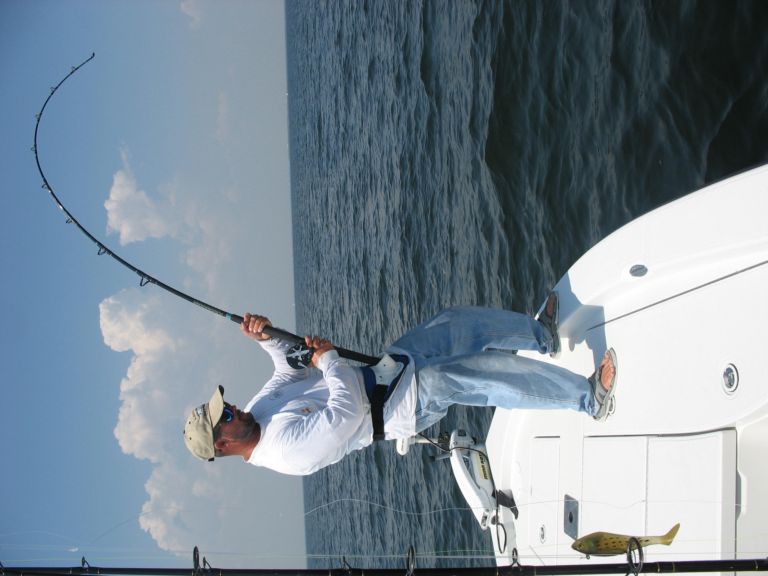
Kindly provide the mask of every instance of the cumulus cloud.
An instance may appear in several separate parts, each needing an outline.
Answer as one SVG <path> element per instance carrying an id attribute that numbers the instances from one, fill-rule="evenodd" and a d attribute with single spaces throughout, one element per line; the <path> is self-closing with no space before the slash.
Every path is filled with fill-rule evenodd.
<path id="1" fill-rule="evenodd" d="M 114 174 L 109 196 L 104 205 L 107 212 L 107 233 L 119 233 L 119 240 L 121 245 L 125 245 L 150 238 L 161 238 L 165 236 L 174 236 L 177 232 L 177 225 L 170 216 L 173 212 L 166 206 L 159 205 L 151 200 L 147 194 L 139 188 L 129 165 L 127 151 L 122 151 L 122 157 L 123 167 Z"/>
<path id="2" fill-rule="evenodd" d="M 161 329 L 148 327 L 146 320 L 147 312 L 156 302 L 156 298 L 148 299 L 141 299 L 130 306 L 123 298 L 109 297 L 100 304 L 100 319 L 102 332 L 105 343 L 114 350 L 119 352 L 132 351 L 139 356 L 146 357 L 157 357 L 165 350 L 173 350 L 175 344 L 173 340 L 166 332 Z"/>
<path id="3" fill-rule="evenodd" d="M 114 174 L 108 199 L 104 203 L 107 214 L 107 232 L 119 234 L 120 245 L 125 245 L 150 239 L 170 238 L 178 241 L 185 249 L 179 260 L 200 276 L 209 291 L 216 291 L 224 269 L 231 264 L 235 246 L 247 242 L 247 211 L 232 213 L 233 204 L 243 199 L 235 190 L 223 188 L 219 191 L 207 191 L 207 196 L 185 188 L 175 179 L 159 186 L 154 201 L 138 184 L 130 165 L 128 151 L 124 149 L 121 153 L 123 167 Z"/>
<path id="4" fill-rule="evenodd" d="M 135 290 L 130 290 L 104 300 L 100 305 L 100 324 L 104 342 L 115 351 L 133 353 L 126 375 L 120 383 L 120 396 L 121 404 L 115 435 L 123 451 L 142 459 L 158 462 L 168 455 L 163 438 L 155 433 L 153 422 L 171 407 L 172 387 L 162 380 L 171 379 L 166 358 L 173 358 L 180 348 L 179 340 L 157 325 L 157 315 L 162 311 L 157 294 L 149 298 Z"/>
<path id="5" fill-rule="evenodd" d="M 201 463 L 186 451 L 181 432 L 189 411 L 209 398 L 216 384 L 225 386 L 227 398 L 243 406 L 273 370 L 267 356 L 251 342 L 241 337 L 236 327 L 158 289 L 133 287 L 102 300 L 99 309 L 103 341 L 114 351 L 130 355 L 129 365 L 120 383 L 120 405 L 114 434 L 123 453 L 151 463 L 153 469 L 144 487 L 148 496 L 139 513 L 139 526 L 150 534 L 160 548 L 186 556 L 196 544 L 203 550 L 229 552 L 229 565 L 254 565 L 253 556 L 242 556 L 244 549 L 259 555 L 303 551 L 303 529 L 296 530 L 303 513 L 302 482 L 250 467 L 235 458 L 219 459 L 214 463 Z M 117 174 L 107 209 L 116 230 L 129 241 L 157 237 L 162 229 L 180 250 L 178 262 L 183 268 L 182 289 L 215 305 L 248 307 L 233 310 L 242 314 L 257 302 L 258 310 L 269 309 L 277 325 L 292 328 L 292 299 L 284 284 L 270 288 L 263 278 L 264 267 L 255 264 L 276 247 L 265 240 L 266 231 L 252 225 L 253 215 L 262 213 L 267 202 L 274 213 L 274 200 L 228 188 L 199 190 L 175 180 L 161 188 L 155 202 L 139 189 L 129 164 L 127 151 L 123 151 L 123 169 Z M 274 556 L 264 562 L 266 566 L 301 567 L 305 561 Z M 284 236 L 276 243 L 286 246 L 279 262 L 283 266 L 290 252 L 289 228 L 283 225 Z M 279 518 L 282 514 L 295 519 L 290 525 L 261 522 L 259 518 Z M 121 201 L 140 198 L 142 202 Z M 161 216 L 172 211 L 173 218 Z M 155 229 L 146 222 L 157 222 Z"/>
<path id="6" fill-rule="evenodd" d="M 246 466 L 237 458 L 219 459 L 214 463 L 201 462 L 186 452 L 181 433 L 185 419 L 191 409 L 209 398 L 215 385 L 225 385 L 227 397 L 238 403 L 248 399 L 269 374 L 268 367 L 259 368 L 255 358 L 261 353 L 253 343 L 239 337 L 235 328 L 214 319 L 200 322 L 201 317 L 189 311 L 188 304 L 161 293 L 133 287 L 108 298 L 100 304 L 100 323 L 104 342 L 114 350 L 131 354 L 130 366 L 120 384 L 121 407 L 114 433 L 124 453 L 152 462 L 152 472 L 144 487 L 148 497 L 142 508 L 138 523 L 162 549 L 185 555 L 197 544 L 204 550 L 242 554 L 244 549 L 263 556 L 274 550 L 285 550 L 286 534 L 268 522 L 260 522 L 258 518 L 277 517 L 283 510 L 296 517 L 302 515 L 301 483 Z M 292 535 L 294 545 L 302 546 L 302 533 Z M 277 485 L 266 495 L 258 486 Z M 278 565 L 286 559 L 275 558 L 266 564 Z M 251 556 L 243 564 L 254 562 Z"/>
<path id="7" fill-rule="evenodd" d="M 302 482 L 243 464 L 239 458 L 218 459 L 215 463 L 200 462 L 186 451 L 181 433 L 189 411 L 209 398 L 216 384 L 225 386 L 227 398 L 243 406 L 273 371 L 268 358 L 254 343 L 242 338 L 236 326 L 151 286 L 124 290 L 100 302 L 100 322 L 104 342 L 114 351 L 129 355 L 129 365 L 120 382 L 120 406 L 114 434 L 123 452 L 151 464 L 151 472 L 145 484 L 146 500 L 138 514 L 140 527 L 149 533 L 161 548 L 187 556 L 195 544 L 204 552 L 227 552 L 228 565 L 254 565 L 253 556 L 242 557 L 243 550 L 258 554 L 304 552 Z M 236 93 L 221 89 L 217 106 L 210 109 L 205 162 L 187 162 L 188 171 L 156 187 L 142 186 L 142 174 L 134 175 L 127 150 L 122 150 L 122 166 L 115 174 L 106 206 L 108 230 L 119 235 L 121 244 L 164 238 L 164 249 L 151 269 L 165 281 L 200 299 L 239 314 L 249 311 L 267 313 L 277 325 L 291 330 L 294 320 L 291 253 L 290 204 L 286 186 L 274 174 L 254 184 L 251 161 L 222 162 L 229 150 L 252 150 L 236 138 L 257 132 L 231 120 L 237 107 Z M 278 558 L 262 562 L 263 566 L 301 567 L 305 559 Z M 193 25 L 200 25 L 199 4 L 186 0 L 181 5 Z M 175 251 L 175 261 L 160 267 L 171 251 Z M 272 162 L 284 175 L 288 168 Z"/>

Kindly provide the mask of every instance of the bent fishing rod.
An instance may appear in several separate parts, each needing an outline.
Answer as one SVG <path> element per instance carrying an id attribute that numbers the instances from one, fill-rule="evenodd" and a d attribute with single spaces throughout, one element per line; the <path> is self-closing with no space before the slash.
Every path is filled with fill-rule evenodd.
<path id="1" fill-rule="evenodd" d="M 61 86 L 82 67 L 95 58 L 95 52 L 80 64 L 71 68 L 70 72 L 56 85 L 52 87 L 36 118 L 32 151 L 34 152 L 37 168 L 43 181 L 42 188 L 46 190 L 59 208 L 67 217 L 66 224 L 72 224 L 98 247 L 98 256 L 106 254 L 139 276 L 141 287 L 151 284 L 155 285 L 176 296 L 208 311 L 228 319 L 238 324 L 243 323 L 244 317 L 223 310 L 191 296 L 163 282 L 127 261 L 109 248 L 86 229 L 64 205 L 54 191 L 43 170 L 39 156 L 38 135 L 43 115 L 49 102 Z M 294 344 L 287 354 L 288 363 L 295 368 L 309 365 L 314 350 L 306 346 L 303 338 L 281 329 L 269 326 L 262 331 L 269 336 Z M 336 346 L 337 353 L 344 358 L 371 365 L 378 363 L 378 358 Z"/>

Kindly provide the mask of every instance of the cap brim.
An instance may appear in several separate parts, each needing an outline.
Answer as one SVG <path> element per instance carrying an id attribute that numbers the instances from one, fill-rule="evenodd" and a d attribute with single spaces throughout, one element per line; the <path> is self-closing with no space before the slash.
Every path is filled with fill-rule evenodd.
<path id="1" fill-rule="evenodd" d="M 208 404 L 208 410 L 211 421 L 212 430 L 218 424 L 222 416 L 224 408 L 224 400 L 223 398 L 224 388 L 218 385 Z"/>

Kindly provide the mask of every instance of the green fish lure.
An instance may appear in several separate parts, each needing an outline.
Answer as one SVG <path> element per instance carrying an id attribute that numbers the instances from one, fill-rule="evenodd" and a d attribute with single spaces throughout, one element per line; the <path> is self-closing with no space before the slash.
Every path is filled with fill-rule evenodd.
<path id="1" fill-rule="evenodd" d="M 636 538 L 641 547 L 657 544 L 670 545 L 678 532 L 680 525 L 679 522 L 669 530 L 665 535 L 659 536 L 647 536 L 637 537 L 605 532 L 595 532 L 579 538 L 571 545 L 573 549 L 584 554 L 589 558 L 591 555 L 600 556 L 609 556 L 618 555 L 626 553 L 631 539 Z"/>

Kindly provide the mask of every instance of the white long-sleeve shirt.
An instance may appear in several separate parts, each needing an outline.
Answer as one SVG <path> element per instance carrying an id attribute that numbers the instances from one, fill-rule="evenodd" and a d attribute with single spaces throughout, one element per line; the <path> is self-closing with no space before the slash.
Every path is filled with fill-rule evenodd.
<path id="1" fill-rule="evenodd" d="M 288 365 L 284 355 L 290 344 L 275 338 L 259 343 L 270 355 L 276 368 L 273 376 L 245 407 L 261 426 L 261 437 L 247 462 L 289 475 L 307 475 L 338 461 L 348 453 L 365 447 L 372 443 L 373 429 L 370 413 L 370 404 L 366 395 L 361 370 L 352 367 L 333 350 L 327 352 L 320 357 L 318 370 L 307 368 L 296 370 Z M 384 416 L 386 439 L 410 437 L 415 433 L 416 386 L 411 362 L 401 381 L 385 405 Z"/>

